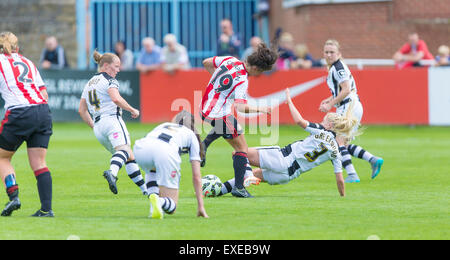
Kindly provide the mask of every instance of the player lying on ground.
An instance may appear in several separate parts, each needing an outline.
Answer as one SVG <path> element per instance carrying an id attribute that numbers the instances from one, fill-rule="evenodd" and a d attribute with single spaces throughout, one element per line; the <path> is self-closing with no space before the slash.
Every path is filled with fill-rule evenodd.
<path id="1" fill-rule="evenodd" d="M 141 112 L 128 104 L 126 100 L 122 98 L 119 92 L 119 83 L 115 78 L 120 69 L 120 60 L 117 55 L 110 53 L 99 54 L 96 50 L 93 55 L 95 61 L 99 66 L 99 73 L 95 74 L 89 81 L 84 88 L 81 98 L 79 108 L 79 113 L 82 119 L 92 128 L 97 139 L 112 155 L 110 162 L 110 170 L 104 171 L 103 175 L 107 181 L 111 192 L 117 195 L 117 176 L 120 169 L 125 165 L 126 171 L 131 180 L 140 188 L 144 195 L 147 195 L 144 181 L 131 149 L 131 143 L 130 136 L 122 117 L 122 109 L 130 112 L 133 119 L 137 118 Z"/>
<path id="2" fill-rule="evenodd" d="M 319 109 L 322 112 L 328 112 L 334 105 L 336 108 L 336 113 L 342 115 L 346 114 L 348 110 L 352 111 L 353 115 L 358 121 L 355 131 L 357 131 L 361 121 L 363 113 L 363 108 L 358 96 L 355 80 L 346 64 L 342 62 L 341 58 L 340 45 L 336 40 L 330 39 L 324 44 L 324 57 L 326 61 L 329 72 L 327 79 L 327 84 L 332 94 L 331 96 L 321 102 Z M 374 179 L 379 173 L 384 160 L 373 155 L 359 146 L 350 143 L 355 138 L 351 137 L 339 137 L 340 147 L 339 147 L 342 157 L 342 163 L 348 174 L 344 182 L 351 183 L 361 182 L 352 163 L 351 156 L 363 159 L 370 163 L 372 168 L 372 173 L 371 178 Z M 352 107 L 350 109 L 350 103 L 353 103 Z"/>
<path id="3" fill-rule="evenodd" d="M 192 170 L 193 183 L 198 205 L 197 216 L 208 217 L 203 204 L 200 164 L 203 156 L 200 148 L 201 144 L 200 137 L 195 128 L 193 115 L 183 110 L 174 118 L 173 123 L 164 123 L 158 126 L 143 138 L 136 141 L 134 147 L 134 152 L 136 160 L 145 172 L 145 180 L 150 202 L 150 217 L 155 218 L 163 218 L 164 213 L 172 214 L 175 212 L 179 196 L 180 171 L 181 159 L 180 155 L 184 153 L 189 153 Z"/>
<path id="4" fill-rule="evenodd" d="M 52 134 L 52 122 L 51 113 L 47 102 L 48 98 L 44 83 L 37 68 L 30 60 L 20 54 L 17 36 L 10 32 L 1 32 L 0 37 L 0 93 L 5 102 L 6 113 L 0 128 L 0 176 L 4 183 L 9 200 L 0 216 L 10 216 L 14 210 L 20 209 L 21 205 L 19 198 L 19 187 L 16 181 L 16 173 L 10 161 L 23 142 L 27 142 L 27 152 L 30 166 L 36 176 L 38 191 L 41 203 L 41 208 L 31 216 L 38 217 L 53 217 L 52 204 L 52 177 L 46 163 L 46 157 L 49 141 Z"/>
<path id="5" fill-rule="evenodd" d="M 328 113 L 320 124 L 311 123 L 304 119 L 293 103 L 290 96 L 289 89 L 286 89 L 287 103 L 294 121 L 298 125 L 305 129 L 311 135 L 303 140 L 295 142 L 283 148 L 278 146 L 249 148 L 248 158 L 252 166 L 261 167 L 253 170 L 253 174 L 262 181 L 272 185 L 285 184 L 296 178 L 301 174 L 310 170 L 318 166 L 323 163 L 331 160 L 334 169 L 338 190 L 341 196 L 345 196 L 345 188 L 342 170 L 341 156 L 339 152 L 339 146 L 335 136 L 345 135 L 349 135 L 358 121 L 349 112 L 345 116 L 341 116 L 335 113 Z M 221 195 L 228 193 L 234 184 L 234 180 L 232 179 L 223 184 Z"/>

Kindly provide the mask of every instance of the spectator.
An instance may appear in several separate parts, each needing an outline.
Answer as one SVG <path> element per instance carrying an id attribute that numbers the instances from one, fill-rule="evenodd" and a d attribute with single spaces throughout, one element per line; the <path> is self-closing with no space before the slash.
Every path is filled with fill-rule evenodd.
<path id="1" fill-rule="evenodd" d="M 436 66 L 450 66 L 450 51 L 449 47 L 445 45 L 441 45 L 438 49 L 438 54 L 436 57 Z"/>
<path id="2" fill-rule="evenodd" d="M 297 59 L 296 60 L 293 66 L 296 68 L 303 69 L 308 69 L 312 67 L 321 67 L 322 65 L 320 61 L 321 60 L 315 60 L 309 52 L 308 47 L 304 44 L 297 44 L 294 49 L 294 53 Z"/>
<path id="3" fill-rule="evenodd" d="M 150 71 L 156 70 L 160 69 L 161 65 L 161 49 L 159 46 L 155 45 L 155 40 L 149 37 L 147 37 L 142 40 L 142 45 L 143 47 L 137 59 L 136 68 L 138 70 L 143 73 Z"/>
<path id="4" fill-rule="evenodd" d="M 120 69 L 124 71 L 134 69 L 134 56 L 131 50 L 127 49 L 124 41 L 117 41 L 115 45 L 115 53 L 119 58 L 121 62 L 121 67 Z"/>
<path id="5" fill-rule="evenodd" d="M 251 38 L 249 44 L 250 42 L 250 46 L 246 49 L 245 49 L 241 59 L 242 61 L 246 60 L 248 56 L 250 56 L 253 52 L 257 50 L 259 44 L 263 42 L 261 38 L 257 36 L 255 36 Z"/>
<path id="6" fill-rule="evenodd" d="M 57 40 L 55 36 L 51 36 L 46 39 L 45 43 L 45 47 L 42 51 L 39 63 L 43 69 L 61 69 L 69 67 L 66 57 L 65 51 L 63 47 L 59 45 Z"/>
<path id="7" fill-rule="evenodd" d="M 218 40 L 217 52 L 217 56 L 230 56 L 239 57 L 240 54 L 241 40 L 239 35 L 233 31 L 233 26 L 231 20 L 227 19 L 223 19 L 221 22 L 221 26 L 222 34 L 221 34 L 219 39 Z"/>
<path id="8" fill-rule="evenodd" d="M 396 67 L 400 69 L 415 66 L 421 66 L 419 62 L 422 60 L 434 60 L 433 55 L 429 51 L 427 45 L 423 40 L 419 39 L 419 35 L 416 33 L 410 33 L 408 36 L 408 42 L 403 45 L 394 55 L 393 58 L 396 64 Z"/>
<path id="9" fill-rule="evenodd" d="M 294 40 L 292 34 L 291 34 L 287 32 L 283 32 L 280 37 L 279 42 L 279 57 L 276 63 L 276 69 L 279 70 L 286 70 L 290 69 L 295 68 L 295 62 L 294 62 L 297 58 L 294 53 L 293 51 L 294 47 Z"/>
<path id="10" fill-rule="evenodd" d="M 188 56 L 186 48 L 182 45 L 178 43 L 175 34 L 167 34 L 164 38 L 165 45 L 162 49 L 161 55 L 161 59 L 163 70 L 167 72 L 173 72 L 177 70 L 182 70 L 189 69 L 190 65 Z"/>

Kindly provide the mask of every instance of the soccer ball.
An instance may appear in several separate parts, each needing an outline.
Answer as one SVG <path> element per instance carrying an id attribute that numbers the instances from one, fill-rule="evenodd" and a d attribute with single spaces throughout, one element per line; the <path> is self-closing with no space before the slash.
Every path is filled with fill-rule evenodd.
<path id="1" fill-rule="evenodd" d="M 207 175 L 203 177 L 202 178 L 202 194 L 206 197 L 215 197 L 219 195 L 221 191 L 222 185 L 223 185 L 221 181 L 218 176 L 212 175 Z"/>

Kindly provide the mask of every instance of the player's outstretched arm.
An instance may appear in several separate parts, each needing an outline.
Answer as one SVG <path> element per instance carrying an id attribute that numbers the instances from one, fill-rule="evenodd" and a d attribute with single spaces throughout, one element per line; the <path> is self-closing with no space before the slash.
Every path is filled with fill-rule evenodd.
<path id="1" fill-rule="evenodd" d="M 211 75 L 214 74 L 215 70 L 214 64 L 213 57 L 205 59 L 204 58 L 203 63 L 202 61 L 204 67 Z"/>
<path id="2" fill-rule="evenodd" d="M 289 89 L 286 89 L 285 92 L 287 100 L 287 103 L 289 107 L 291 114 L 292 117 L 295 123 L 303 128 L 305 128 L 308 126 L 309 122 L 303 118 L 298 110 L 293 103 L 291 98 Z"/>
<path id="3" fill-rule="evenodd" d="M 203 195 L 202 194 L 202 185 L 200 167 L 200 161 L 192 160 L 194 161 L 191 161 L 192 170 L 193 182 L 195 192 L 198 203 L 198 207 L 197 216 L 202 217 L 209 218 L 204 207 Z"/>
<path id="4" fill-rule="evenodd" d="M 270 107 L 260 107 L 252 106 L 248 104 L 239 103 L 235 103 L 235 107 L 239 112 L 244 113 L 260 113 L 271 114 L 272 110 L 271 112 L 272 108 Z"/>
<path id="5" fill-rule="evenodd" d="M 87 105 L 86 103 L 86 99 L 82 98 L 81 97 L 79 108 L 79 112 L 80 116 L 85 123 L 86 123 L 92 128 L 94 127 L 94 123 L 88 111 Z"/>
<path id="6" fill-rule="evenodd" d="M 109 88 L 108 91 L 108 93 L 111 99 L 116 105 L 125 110 L 130 112 L 133 119 L 139 117 L 140 113 L 139 110 L 136 109 L 129 105 L 127 101 L 121 97 L 121 96 L 118 89 L 114 88 Z"/>
<path id="7" fill-rule="evenodd" d="M 345 185 L 343 176 L 342 172 L 341 172 L 334 174 L 336 175 L 336 179 L 337 187 L 341 197 L 345 197 Z"/>

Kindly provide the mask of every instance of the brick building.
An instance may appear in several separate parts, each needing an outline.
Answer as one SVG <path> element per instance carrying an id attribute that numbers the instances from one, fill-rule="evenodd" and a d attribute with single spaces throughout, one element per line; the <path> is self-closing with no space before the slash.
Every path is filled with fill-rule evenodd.
<path id="1" fill-rule="evenodd" d="M 76 67 L 77 61 L 76 21 L 75 6 L 75 0 L 0 0 L 0 17 L 2 17 L 0 24 L 0 31 L 11 31 L 16 34 L 19 39 L 19 44 L 21 49 L 21 53 L 28 57 L 37 65 L 42 49 L 45 46 L 45 38 L 52 35 L 57 37 L 61 45 L 65 48 L 68 61 L 71 67 Z"/>
<path id="2" fill-rule="evenodd" d="M 435 55 L 439 46 L 443 44 L 450 45 L 450 0 L 398 0 L 360 3 L 308 4 L 287 8 L 282 8 L 283 0 L 270 0 L 270 10 L 269 14 L 271 35 L 279 27 L 292 34 L 297 43 L 306 43 L 312 55 L 317 58 L 322 57 L 322 51 L 323 43 L 329 38 L 335 38 L 341 43 L 343 55 L 348 58 L 378 58 L 389 59 L 400 46 L 405 43 L 409 32 L 418 32 L 419 36 L 426 41 L 431 52 Z"/>

